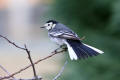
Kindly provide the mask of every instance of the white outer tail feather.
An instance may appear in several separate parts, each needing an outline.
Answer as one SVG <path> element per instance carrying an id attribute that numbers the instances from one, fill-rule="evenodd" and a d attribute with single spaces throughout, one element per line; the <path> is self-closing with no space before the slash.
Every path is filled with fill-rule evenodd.
<path id="1" fill-rule="evenodd" d="M 77 60 L 78 58 L 76 54 L 72 48 L 69 44 L 69 43 L 66 42 L 66 44 L 68 48 L 69 55 L 71 60 Z"/>
<path id="2" fill-rule="evenodd" d="M 96 48 L 89 45 L 83 43 L 84 45 L 92 49 L 100 54 L 103 54 L 104 52 Z"/>
<path id="3" fill-rule="evenodd" d="M 69 45 L 70 44 L 66 42 L 66 44 L 68 48 L 69 55 L 71 60 L 77 60 L 78 58 L 72 47 Z M 83 45 L 84 45 L 94 50 L 100 54 L 103 54 L 104 52 L 96 48 L 89 45 L 83 43 Z"/>

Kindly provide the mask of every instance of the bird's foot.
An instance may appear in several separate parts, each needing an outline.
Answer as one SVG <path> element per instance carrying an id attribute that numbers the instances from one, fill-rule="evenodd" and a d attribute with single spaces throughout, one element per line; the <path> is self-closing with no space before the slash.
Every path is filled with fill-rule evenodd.
<path id="1" fill-rule="evenodd" d="M 60 48 L 64 50 L 67 50 L 67 46 L 65 45 L 61 45 Z"/>

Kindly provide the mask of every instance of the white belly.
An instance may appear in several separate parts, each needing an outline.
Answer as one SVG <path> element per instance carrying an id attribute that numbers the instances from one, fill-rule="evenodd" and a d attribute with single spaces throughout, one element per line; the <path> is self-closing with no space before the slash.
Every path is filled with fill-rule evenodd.
<path id="1" fill-rule="evenodd" d="M 51 41 L 55 42 L 56 44 L 61 45 L 65 44 L 65 39 L 56 38 L 52 37 L 50 37 Z"/>

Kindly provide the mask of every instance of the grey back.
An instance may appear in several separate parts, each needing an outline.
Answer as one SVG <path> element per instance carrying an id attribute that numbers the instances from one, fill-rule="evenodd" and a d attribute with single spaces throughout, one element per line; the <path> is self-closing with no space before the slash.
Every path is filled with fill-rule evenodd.
<path id="1" fill-rule="evenodd" d="M 76 35 L 71 29 L 67 27 L 63 24 L 61 23 L 57 23 L 55 27 L 52 29 L 48 31 L 51 32 L 64 32 Z"/>

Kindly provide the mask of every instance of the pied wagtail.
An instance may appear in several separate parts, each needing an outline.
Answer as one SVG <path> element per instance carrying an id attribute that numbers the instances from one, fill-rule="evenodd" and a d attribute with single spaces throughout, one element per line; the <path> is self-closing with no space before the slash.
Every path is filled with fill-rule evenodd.
<path id="1" fill-rule="evenodd" d="M 91 56 L 89 57 L 93 56 L 97 56 L 96 55 L 104 53 L 104 52 L 96 48 L 83 43 L 81 41 L 77 34 L 73 32 L 70 28 L 66 27 L 65 25 L 54 20 L 50 20 L 48 21 L 47 21 L 45 25 L 42 27 L 40 28 L 44 28 L 48 30 L 48 36 L 49 36 L 51 40 L 55 42 L 61 46 L 62 45 L 67 45 L 68 50 L 69 54 L 71 60 L 75 60 L 83 58 L 83 59 L 88 57 Z"/>

